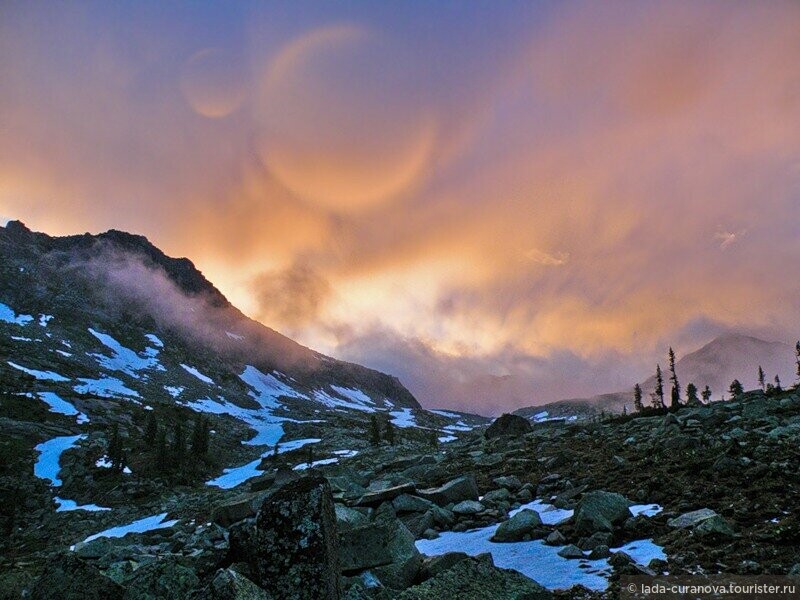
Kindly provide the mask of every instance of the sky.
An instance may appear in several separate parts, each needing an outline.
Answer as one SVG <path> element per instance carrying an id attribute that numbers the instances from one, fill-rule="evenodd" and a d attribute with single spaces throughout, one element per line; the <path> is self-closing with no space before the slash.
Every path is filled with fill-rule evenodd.
<path id="1" fill-rule="evenodd" d="M 187 256 L 245 313 L 314 349 L 396 374 L 424 404 L 487 413 L 626 388 L 647 376 L 670 344 L 682 356 L 730 329 L 788 342 L 800 336 L 797 266 L 800 253 L 800 8 L 798 2 L 672 2 L 227 2 L 1 3 L 0 8 L 0 217 L 20 219 L 33 229 L 61 235 L 114 228 L 143 234 L 171 256 Z"/>

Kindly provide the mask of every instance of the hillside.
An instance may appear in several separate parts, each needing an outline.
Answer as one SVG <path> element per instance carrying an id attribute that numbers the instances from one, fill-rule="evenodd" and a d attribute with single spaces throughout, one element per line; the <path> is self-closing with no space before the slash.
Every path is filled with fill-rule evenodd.
<path id="1" fill-rule="evenodd" d="M 783 384 L 791 384 L 794 380 L 794 349 L 786 343 L 762 340 L 754 337 L 735 333 L 726 333 L 714 339 L 699 349 L 680 358 L 676 363 L 676 371 L 685 398 L 685 386 L 692 381 L 700 390 L 707 384 L 712 391 L 712 401 L 719 399 L 723 394 L 727 396 L 730 383 L 735 379 L 741 380 L 746 390 L 758 387 L 757 370 L 760 364 L 767 375 L 767 381 L 772 381 L 775 375 L 779 375 Z M 600 394 L 592 397 L 567 399 L 538 406 L 532 406 L 519 409 L 514 413 L 531 417 L 547 412 L 548 417 L 588 416 L 602 412 L 621 412 L 625 405 L 630 412 L 633 406 L 633 381 L 629 390 Z M 649 403 L 650 395 L 655 389 L 655 374 L 641 382 L 645 404 Z M 661 365 L 665 375 L 665 392 L 669 393 L 666 359 Z"/>

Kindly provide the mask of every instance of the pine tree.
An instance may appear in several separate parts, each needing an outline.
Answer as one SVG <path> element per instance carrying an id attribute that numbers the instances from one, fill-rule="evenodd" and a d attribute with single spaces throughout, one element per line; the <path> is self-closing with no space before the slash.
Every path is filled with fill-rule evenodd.
<path id="1" fill-rule="evenodd" d="M 306 461 L 308 466 L 310 467 L 313 465 L 314 461 L 314 451 L 313 446 L 314 445 L 310 444 L 306 446 L 307 450 L 306 451 Z"/>
<path id="2" fill-rule="evenodd" d="M 640 412 L 643 410 L 642 397 L 642 390 L 640 385 L 637 382 L 634 387 L 634 407 L 636 412 Z"/>
<path id="3" fill-rule="evenodd" d="M 671 375 L 670 374 L 670 379 L 672 386 L 672 407 L 675 408 L 680 405 L 680 387 L 676 372 L 675 361 L 675 354 L 671 346 L 669 349 L 669 363 Z"/>
<path id="4" fill-rule="evenodd" d="M 800 341 L 797 341 L 796 346 L 796 374 L 799 381 L 800 379 Z"/>
<path id="5" fill-rule="evenodd" d="M 209 434 L 209 428 L 208 421 L 205 416 L 200 416 L 195 422 L 191 440 L 191 453 L 196 456 L 202 456 L 207 455 Z"/>
<path id="6" fill-rule="evenodd" d="M 157 425 L 154 413 L 151 410 L 149 413 L 144 435 L 144 440 L 147 447 L 152 447 L 156 440 L 157 432 Z"/>
<path id="7" fill-rule="evenodd" d="M 385 440 L 392 446 L 396 445 L 395 444 L 395 428 L 391 421 L 387 420 L 385 425 L 384 436 Z"/>
<path id="8" fill-rule="evenodd" d="M 671 389 L 671 400 L 670 409 L 673 411 L 677 410 L 681 406 L 680 397 L 680 393 L 678 389 L 673 385 Z"/>
<path id="9" fill-rule="evenodd" d="M 732 399 L 738 398 L 740 396 L 744 393 L 742 384 L 737 380 L 739 379 L 734 379 L 729 388 L 729 392 L 731 395 Z"/>
<path id="10" fill-rule="evenodd" d="M 776 374 L 774 380 L 775 386 L 774 384 L 775 392 L 778 393 L 782 392 L 782 390 L 781 381 L 779 375 Z"/>
<path id="11" fill-rule="evenodd" d="M 625 416 L 627 416 L 627 404 L 623 405 L 622 415 Z"/>
<path id="12" fill-rule="evenodd" d="M 695 384 L 690 382 L 687 386 L 686 393 L 687 391 L 687 405 L 696 405 L 700 403 L 698 396 L 698 390 Z"/>
<path id="13" fill-rule="evenodd" d="M 661 369 L 659 364 L 656 371 L 656 384 L 655 393 L 658 398 L 658 408 L 664 408 L 664 396 L 663 377 Z"/>
<path id="14" fill-rule="evenodd" d="M 709 404 L 712 394 L 710 387 L 706 385 L 701 393 L 702 401 L 707 404 L 708 402 Z"/>
<path id="15" fill-rule="evenodd" d="M 761 365 L 759 365 L 758 370 L 758 381 L 762 391 L 765 391 L 766 387 L 765 378 L 765 374 Z"/>
<path id="16" fill-rule="evenodd" d="M 381 440 L 381 436 L 380 427 L 376 415 L 372 414 L 370 417 L 370 440 L 372 445 L 376 447 L 380 446 Z"/>

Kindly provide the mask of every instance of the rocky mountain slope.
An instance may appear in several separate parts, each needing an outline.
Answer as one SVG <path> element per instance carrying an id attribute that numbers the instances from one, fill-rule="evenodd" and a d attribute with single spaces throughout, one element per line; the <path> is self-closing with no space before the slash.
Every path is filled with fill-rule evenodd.
<path id="1" fill-rule="evenodd" d="M 783 342 L 766 341 L 750 336 L 734 333 L 726 333 L 716 338 L 699 349 L 680 358 L 676 363 L 676 372 L 683 388 L 692 381 L 700 389 L 708 385 L 712 391 L 712 400 L 717 400 L 727 394 L 731 382 L 737 378 L 748 390 L 758 386 L 757 371 L 759 364 L 764 369 L 768 382 L 772 381 L 775 375 L 779 375 L 784 384 L 793 382 L 795 365 L 794 348 Z M 633 382 L 631 389 L 601 394 L 586 398 L 567 399 L 538 406 L 532 406 L 518 409 L 515 414 L 538 419 L 575 416 L 583 418 L 598 414 L 602 411 L 620 413 L 625 405 L 629 411 L 633 409 Z M 651 375 L 641 383 L 645 404 L 649 403 L 650 393 L 655 390 L 655 375 Z M 668 376 L 666 372 L 666 361 L 664 361 L 665 381 Z"/>

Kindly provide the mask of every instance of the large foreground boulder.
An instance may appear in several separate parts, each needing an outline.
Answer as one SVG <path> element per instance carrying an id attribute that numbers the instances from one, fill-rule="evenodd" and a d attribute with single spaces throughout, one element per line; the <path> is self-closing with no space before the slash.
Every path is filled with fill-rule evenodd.
<path id="1" fill-rule="evenodd" d="M 257 586 L 251 581 L 236 571 L 229 569 L 221 569 L 217 573 L 201 597 L 204 600 L 271 600 L 272 597 L 265 591 Z"/>
<path id="2" fill-rule="evenodd" d="M 534 581 L 515 571 L 495 567 L 490 560 L 470 558 L 456 561 L 453 566 L 422 583 L 406 590 L 397 596 L 398 600 L 439 600 L 446 598 L 493 600 L 543 600 L 552 598 L 553 594 Z"/>
<path id="3" fill-rule="evenodd" d="M 33 600 L 105 600 L 111 598 L 121 598 L 126 590 L 111 579 L 101 574 L 98 570 L 71 553 L 60 556 L 49 563 L 35 583 L 29 597 Z"/>
<path id="4" fill-rule="evenodd" d="M 595 491 L 585 494 L 579 503 L 575 515 L 575 529 L 579 534 L 590 535 L 596 532 L 613 532 L 615 528 L 623 523 L 632 516 L 629 507 L 632 503 L 620 494 L 603 491 Z"/>
<path id="5" fill-rule="evenodd" d="M 528 509 L 524 509 L 517 513 L 512 517 L 499 525 L 491 539 L 494 542 L 516 542 L 524 540 L 528 535 L 530 540 L 535 531 L 543 525 L 539 514 L 535 511 Z"/>
<path id="6" fill-rule="evenodd" d="M 519 415 L 507 414 L 503 414 L 494 421 L 486 430 L 485 435 L 486 439 L 491 439 L 502 436 L 522 436 L 532 431 L 532 426 L 529 420 Z"/>
<path id="7" fill-rule="evenodd" d="M 417 491 L 417 495 L 422 498 L 430 501 L 440 506 L 446 506 L 449 504 L 455 504 L 467 500 L 478 500 L 479 494 L 478 488 L 475 479 L 472 475 L 467 475 L 452 480 L 437 488 L 430 488 Z"/>
<path id="8" fill-rule="evenodd" d="M 288 483 L 263 502 L 255 521 L 255 527 L 249 539 L 250 553 L 248 560 L 255 582 L 279 600 L 332 600 L 340 597 L 336 518 L 330 487 L 323 476 L 307 476 L 296 481 Z"/>

